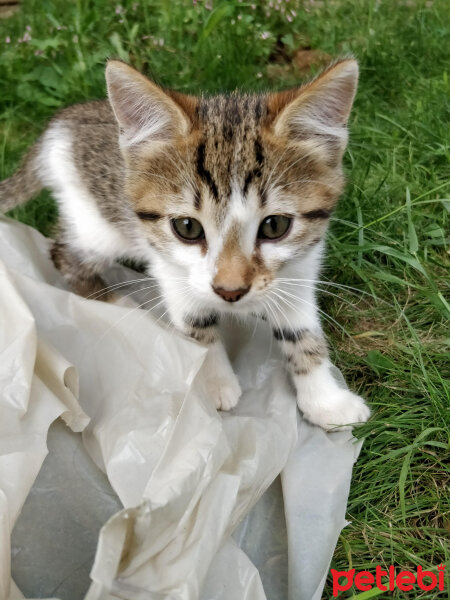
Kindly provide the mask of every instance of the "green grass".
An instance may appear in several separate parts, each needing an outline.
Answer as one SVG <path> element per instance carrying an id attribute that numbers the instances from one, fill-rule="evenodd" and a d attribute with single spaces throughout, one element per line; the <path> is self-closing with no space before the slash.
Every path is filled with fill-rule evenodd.
<path id="1" fill-rule="evenodd" d="M 367 397 L 375 415 L 358 433 L 366 438 L 354 475 L 348 509 L 349 526 L 343 530 L 332 562 L 334 569 L 374 569 L 376 564 L 413 568 L 417 565 L 434 569 L 443 561 L 450 568 L 448 541 L 450 527 L 448 478 L 449 420 L 448 284 L 449 158 L 449 99 L 450 13 L 447 0 L 400 2 L 294 1 L 281 3 L 297 11 L 291 22 L 263 2 L 216 1 L 209 11 L 204 2 L 176 1 L 122 2 L 123 13 L 107 0 L 85 1 L 27 0 L 21 13 L 0 23 L 0 178 L 12 173 L 26 147 L 36 138 L 50 115 L 61 105 L 104 96 L 103 66 L 107 56 L 120 56 L 167 86 L 190 92 L 245 89 L 272 89 L 299 82 L 300 74 L 287 62 L 291 52 L 300 46 L 309 46 L 335 56 L 353 52 L 361 64 L 361 80 L 351 124 L 351 141 L 346 160 L 350 181 L 331 228 L 324 278 L 368 292 L 367 294 L 338 291 L 338 298 L 324 293 L 321 306 L 341 325 L 326 324 L 336 359 L 351 387 Z M 45 193 L 27 206 L 16 210 L 13 215 L 49 234 L 56 215 L 53 202 Z M 438 598 L 437 592 L 415 591 L 388 595 L 405 600 Z M 19 43 L 29 25 L 31 40 Z M 332 597 L 329 584 L 323 597 Z"/>

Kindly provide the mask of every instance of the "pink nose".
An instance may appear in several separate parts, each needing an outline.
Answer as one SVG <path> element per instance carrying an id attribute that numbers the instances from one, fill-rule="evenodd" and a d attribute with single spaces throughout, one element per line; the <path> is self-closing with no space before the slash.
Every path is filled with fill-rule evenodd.
<path id="1" fill-rule="evenodd" d="M 239 300 L 249 292 L 250 286 L 245 288 L 241 288 L 233 290 L 227 290 L 223 288 L 217 287 L 213 287 L 214 292 L 223 298 L 226 302 L 235 302 Z"/>

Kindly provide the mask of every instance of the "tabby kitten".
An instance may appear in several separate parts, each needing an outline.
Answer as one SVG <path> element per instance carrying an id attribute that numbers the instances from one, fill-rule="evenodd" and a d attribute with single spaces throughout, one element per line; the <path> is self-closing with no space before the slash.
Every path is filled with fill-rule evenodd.
<path id="1" fill-rule="evenodd" d="M 357 86 L 358 66 L 354 59 L 346 59 L 332 65 L 313 81 L 299 88 L 272 94 L 237 94 L 195 97 L 162 89 L 121 61 L 110 61 L 105 69 L 109 100 L 71 106 L 56 115 L 15 174 L 0 184 L 0 203 L 5 211 L 28 200 L 44 187 L 51 189 L 59 204 L 60 230 L 52 251 L 52 260 L 74 290 L 84 296 L 103 293 L 102 269 L 121 256 L 145 261 L 159 285 L 171 319 L 180 331 L 208 346 L 209 390 L 218 409 L 229 410 L 237 404 L 241 391 L 216 330 L 221 314 L 246 315 L 255 313 L 268 320 L 295 382 L 299 407 L 307 420 L 324 428 L 366 421 L 370 412 L 362 398 L 338 386 L 331 373 L 327 347 L 320 324 L 314 286 L 319 270 L 329 218 L 343 188 L 342 157 L 348 139 L 346 125 Z"/>

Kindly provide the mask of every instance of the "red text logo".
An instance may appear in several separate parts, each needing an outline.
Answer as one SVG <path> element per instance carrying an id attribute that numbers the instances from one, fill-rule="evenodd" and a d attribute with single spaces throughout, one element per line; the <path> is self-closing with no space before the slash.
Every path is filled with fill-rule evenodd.
<path id="1" fill-rule="evenodd" d="M 354 568 L 347 571 L 338 571 L 331 568 L 333 591 L 333 597 L 337 597 L 340 591 L 347 591 L 354 585 L 358 591 L 369 591 L 375 586 L 382 591 L 393 591 L 397 588 L 401 591 L 411 591 L 416 584 L 419 589 L 425 591 L 430 591 L 436 589 L 444 591 L 444 577 L 445 565 L 438 565 L 438 574 L 428 570 L 425 570 L 419 565 L 416 572 L 405 570 L 399 571 L 397 574 L 394 566 L 389 566 L 387 570 L 383 570 L 378 564 L 374 574 L 368 571 L 361 571 L 356 573 Z M 382 577 L 387 578 L 382 581 Z"/>

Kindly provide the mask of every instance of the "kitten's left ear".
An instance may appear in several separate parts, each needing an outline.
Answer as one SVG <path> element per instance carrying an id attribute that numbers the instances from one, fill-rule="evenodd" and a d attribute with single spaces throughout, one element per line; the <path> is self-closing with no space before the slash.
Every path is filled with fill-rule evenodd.
<path id="1" fill-rule="evenodd" d="M 112 59 L 107 65 L 105 73 L 109 100 L 121 130 L 120 137 L 120 146 L 128 148 L 141 143 L 152 142 L 171 142 L 178 138 L 187 134 L 192 127 L 192 122 L 188 116 L 188 112 L 194 99 L 176 93 L 166 92 L 137 71 L 126 64 Z"/>
<path id="2" fill-rule="evenodd" d="M 346 59 L 329 68 L 315 79 L 301 88 L 272 95 L 268 102 L 269 111 L 274 115 L 272 130 L 276 135 L 294 142 L 311 138 L 322 146 L 327 143 L 343 151 L 347 142 L 347 131 L 346 126 L 350 113 L 357 86 L 358 76 L 358 65 L 354 59 Z"/>

